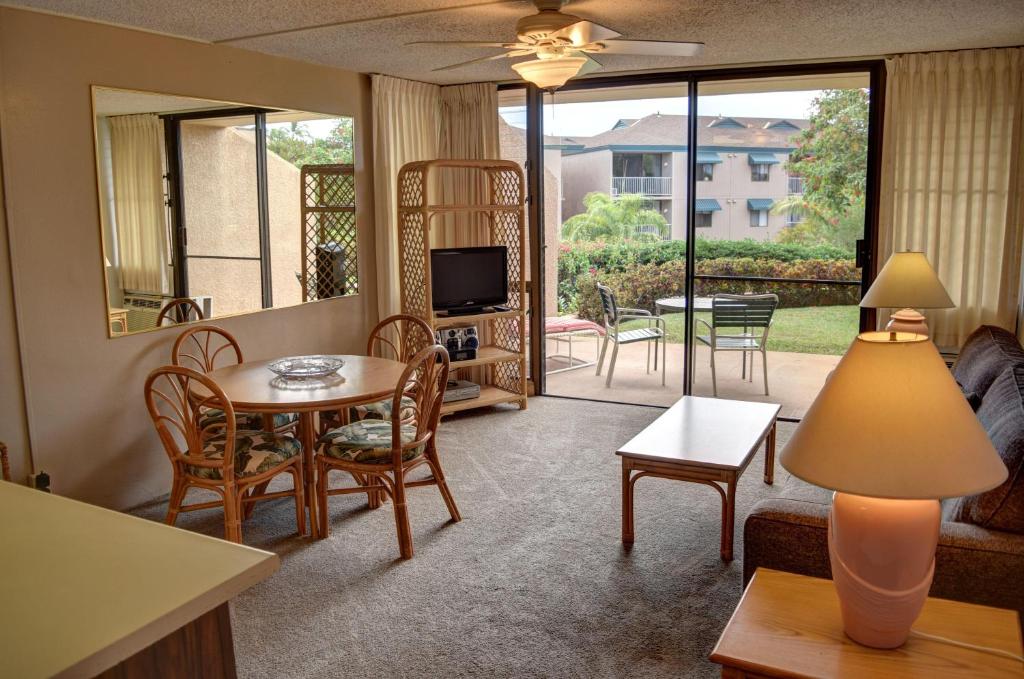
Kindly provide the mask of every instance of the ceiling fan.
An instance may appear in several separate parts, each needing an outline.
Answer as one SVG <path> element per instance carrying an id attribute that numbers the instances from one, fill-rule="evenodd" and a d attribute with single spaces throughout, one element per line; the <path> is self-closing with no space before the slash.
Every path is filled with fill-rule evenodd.
<path id="1" fill-rule="evenodd" d="M 700 55 L 704 43 L 620 39 L 621 34 L 609 28 L 560 11 L 569 0 L 533 0 L 538 13 L 521 18 L 516 25 L 517 42 L 439 41 L 420 41 L 407 44 L 414 45 L 454 45 L 462 47 L 498 47 L 510 50 L 505 53 L 471 60 L 433 69 L 439 71 L 454 69 L 478 63 L 535 55 L 535 59 L 515 63 L 510 66 L 524 79 L 544 89 L 555 90 L 573 77 L 598 70 L 603 66 L 590 55 L 597 54 L 685 57 Z"/>

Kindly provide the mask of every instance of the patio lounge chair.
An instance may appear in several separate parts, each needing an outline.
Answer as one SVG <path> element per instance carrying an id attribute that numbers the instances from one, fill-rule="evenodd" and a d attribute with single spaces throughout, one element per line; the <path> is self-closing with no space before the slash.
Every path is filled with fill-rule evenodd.
<path id="1" fill-rule="evenodd" d="M 621 308 L 617 306 L 615 295 L 611 289 L 601 284 L 596 284 L 602 303 L 605 335 L 597 365 L 596 375 L 600 376 L 609 342 L 614 344 L 611 355 L 606 380 L 606 388 L 611 386 L 619 345 L 640 342 L 647 342 L 647 374 L 651 372 L 651 342 L 654 342 L 654 369 L 658 370 L 658 342 L 662 345 L 662 385 L 665 385 L 666 328 L 664 319 L 643 309 Z M 625 330 L 620 330 L 620 323 L 630 320 L 648 320 L 648 327 Z"/>
<path id="2" fill-rule="evenodd" d="M 700 318 L 695 319 L 697 323 L 703 324 L 708 330 L 708 335 L 696 335 L 696 339 L 710 348 L 711 357 L 710 362 L 714 396 L 718 397 L 715 364 L 715 354 L 719 351 L 741 351 L 743 360 L 743 377 L 746 377 L 746 354 L 751 352 L 751 364 L 750 379 L 753 380 L 753 352 L 760 352 L 762 356 L 765 396 L 769 395 L 766 356 L 766 344 L 774 312 L 778 304 L 778 296 L 774 294 L 743 295 L 717 294 L 712 297 L 712 320 L 711 324 Z M 721 333 L 722 329 L 737 330 L 742 328 L 742 333 Z"/>

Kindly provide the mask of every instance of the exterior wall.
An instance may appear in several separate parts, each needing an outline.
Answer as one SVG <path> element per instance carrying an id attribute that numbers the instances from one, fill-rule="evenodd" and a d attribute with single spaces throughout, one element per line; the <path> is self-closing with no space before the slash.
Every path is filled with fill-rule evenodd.
<path id="1" fill-rule="evenodd" d="M 107 328 L 90 90 L 92 84 L 355 117 L 355 158 L 360 237 L 361 295 L 219 319 L 217 323 L 237 337 L 248 360 L 300 353 L 362 353 L 367 332 L 377 320 L 370 126 L 370 79 L 359 74 L 246 51 L 21 10 L 0 7 L 0 62 L 4 66 L 0 107 L 7 234 L 15 308 L 13 318 L 7 302 L 6 272 L 0 269 L 0 326 L 4 375 L 2 434 L 15 449 L 15 472 L 25 472 L 24 452 L 30 446 L 35 467 L 52 474 L 54 492 L 109 507 L 126 508 L 168 493 L 171 470 L 143 403 L 142 386 L 150 370 L 166 363 L 178 329 L 170 328 L 110 339 Z M 7 336 L 17 326 L 23 379 L 22 404 L 8 404 L 9 363 Z M 26 414 L 29 445 L 17 440 L 21 407 Z"/>
<path id="2" fill-rule="evenodd" d="M 545 296 L 544 301 L 546 316 L 552 316 L 557 314 L 557 264 L 560 235 L 558 227 L 562 221 L 562 183 L 559 179 L 562 172 L 562 153 L 556 149 L 544 149 L 544 223 L 546 227 L 544 249 Z M 526 158 L 526 130 L 508 124 L 499 116 L 499 145 L 502 159 L 515 161 L 525 168 Z M 529 231 L 526 238 L 529 253 Z"/>
<path id="3" fill-rule="evenodd" d="M 247 256 L 259 256 L 259 237 L 256 174 L 255 136 L 251 131 L 200 123 L 182 124 L 182 143 L 185 220 L 188 229 L 190 253 Z M 301 271 L 301 217 L 299 199 L 300 170 L 272 152 L 267 152 L 268 198 L 273 304 L 275 308 L 302 302 L 301 289 L 294 272 Z M 262 309 L 260 266 L 256 261 L 191 260 L 189 267 L 189 291 L 196 295 L 211 295 L 214 317 Z"/>
<path id="4" fill-rule="evenodd" d="M 596 191 L 607 193 L 611 191 L 612 173 L 612 152 L 607 149 L 593 152 L 567 155 L 562 155 L 562 172 L 561 176 L 563 200 L 562 205 L 562 214 L 564 219 L 584 212 L 583 199 L 588 193 Z"/>

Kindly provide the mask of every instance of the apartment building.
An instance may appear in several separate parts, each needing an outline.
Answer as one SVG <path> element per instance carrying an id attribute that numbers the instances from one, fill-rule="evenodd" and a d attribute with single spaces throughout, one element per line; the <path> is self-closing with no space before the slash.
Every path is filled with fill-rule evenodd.
<path id="1" fill-rule="evenodd" d="M 798 212 L 773 213 L 773 207 L 788 196 L 802 192 L 801 178 L 787 175 L 784 162 L 795 147 L 792 137 L 807 127 L 808 121 L 771 118 L 700 116 L 698 134 L 696 224 L 698 236 L 713 239 L 743 239 L 770 240 L 786 227 L 799 222 Z M 685 238 L 687 166 L 686 116 L 655 114 L 641 118 L 619 120 L 611 130 L 592 137 L 574 137 L 561 140 L 562 217 L 567 218 L 584 211 L 583 198 L 595 190 L 613 195 L 639 194 L 648 198 L 670 225 L 671 239 Z"/>

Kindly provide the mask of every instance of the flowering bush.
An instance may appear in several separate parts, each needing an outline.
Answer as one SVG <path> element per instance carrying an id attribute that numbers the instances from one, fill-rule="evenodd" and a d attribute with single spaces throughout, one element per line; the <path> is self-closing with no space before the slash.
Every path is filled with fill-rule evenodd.
<path id="1" fill-rule="evenodd" d="M 645 309 L 655 313 L 655 301 L 661 298 L 684 295 L 686 262 L 677 260 L 660 264 L 630 264 L 617 271 L 601 271 L 593 267 L 577 279 L 576 310 L 581 317 L 596 321 L 601 319 L 601 306 L 595 283 L 600 282 L 614 290 L 619 306 Z M 860 273 L 851 260 L 806 259 L 789 262 L 745 257 L 721 257 L 697 262 L 695 271 L 699 275 L 750 276 L 774 278 L 860 281 Z M 776 293 L 780 299 L 780 307 L 855 305 L 859 300 L 859 287 L 850 285 L 696 279 L 695 296 L 709 296 L 716 293 Z"/>
<path id="2" fill-rule="evenodd" d="M 558 296 L 560 309 L 564 312 L 576 311 L 582 275 L 600 273 L 607 274 L 620 273 L 638 265 L 662 265 L 685 262 L 687 244 L 683 241 L 662 241 L 655 243 L 628 242 L 615 244 L 597 243 L 562 243 L 559 247 L 558 270 Z M 853 253 L 831 245 L 808 245 L 747 240 L 735 241 L 696 239 L 694 255 L 700 272 L 702 262 L 724 259 L 748 259 L 759 262 L 794 263 L 802 261 L 845 262 L 852 268 Z M 681 274 L 678 285 L 682 285 Z"/>

